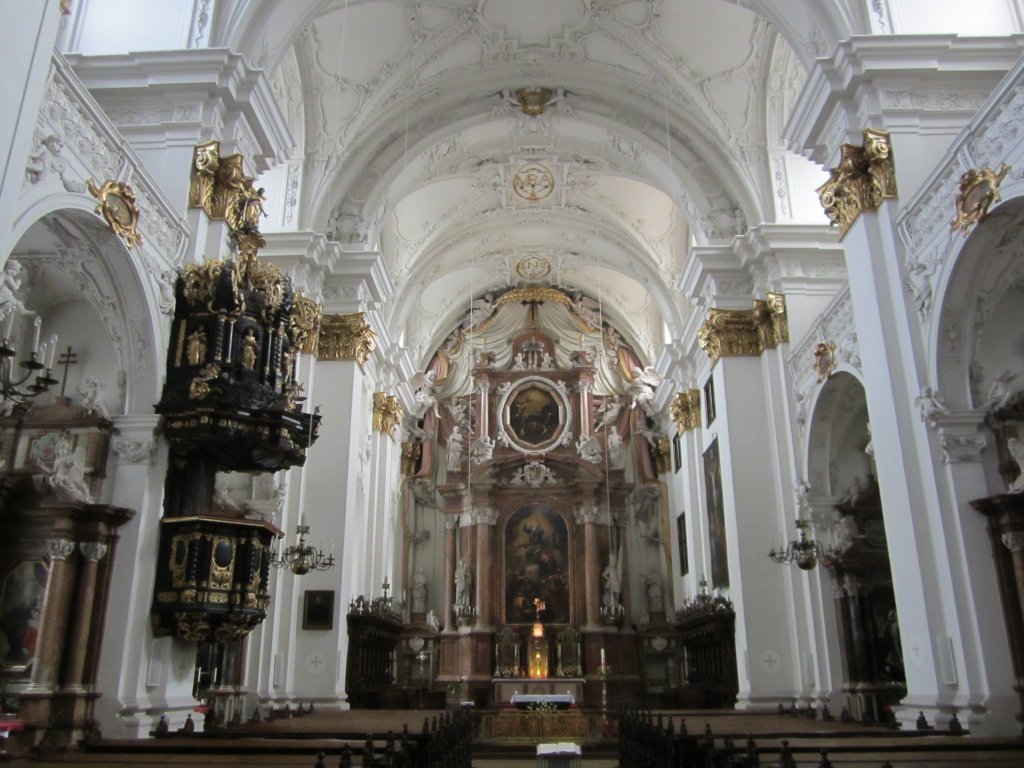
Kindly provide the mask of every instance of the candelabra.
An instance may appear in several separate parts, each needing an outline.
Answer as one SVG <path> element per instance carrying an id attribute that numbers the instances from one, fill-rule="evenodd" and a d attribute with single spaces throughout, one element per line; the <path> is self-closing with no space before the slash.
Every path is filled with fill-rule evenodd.
<path id="1" fill-rule="evenodd" d="M 798 538 L 790 541 L 786 547 L 777 549 L 773 547 L 769 552 L 769 556 L 775 563 L 786 563 L 795 562 L 801 570 L 812 570 L 818 561 L 827 562 L 838 554 L 838 550 L 831 547 L 824 547 L 820 542 L 808 538 L 807 533 L 810 523 L 806 520 L 799 519 L 794 522 L 798 532 Z"/>
<path id="2" fill-rule="evenodd" d="M 297 536 L 296 543 L 287 547 L 278 555 L 273 556 L 270 562 L 276 568 L 288 568 L 294 575 L 301 576 L 313 570 L 324 571 L 334 566 L 334 556 L 305 543 L 305 536 L 310 531 L 309 526 L 300 523 L 296 528 Z"/>
<path id="3" fill-rule="evenodd" d="M 602 622 L 609 626 L 619 626 L 623 622 L 625 610 L 623 605 L 619 603 L 600 605 L 600 614 Z"/>
<path id="4" fill-rule="evenodd" d="M 22 377 L 17 379 L 14 369 L 16 350 L 12 345 L 10 337 L 15 313 L 12 309 L 8 315 L 3 339 L 0 343 L 0 403 L 8 403 L 23 407 L 58 381 L 51 375 L 57 339 L 55 335 L 40 347 L 41 319 L 36 317 L 34 323 L 34 337 L 33 350 L 28 358 L 21 361 L 18 366 L 26 371 Z M 0 412 L 6 410 L 0 404 Z"/>

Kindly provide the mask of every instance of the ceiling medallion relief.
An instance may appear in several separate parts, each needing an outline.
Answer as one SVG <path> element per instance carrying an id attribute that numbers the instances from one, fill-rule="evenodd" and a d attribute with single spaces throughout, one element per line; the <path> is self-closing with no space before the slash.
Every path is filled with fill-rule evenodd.
<path id="1" fill-rule="evenodd" d="M 513 176 L 512 182 L 514 191 L 520 198 L 532 202 L 543 200 L 551 194 L 555 186 L 555 178 L 551 171 L 545 166 L 539 163 L 528 163 L 519 168 Z"/>
<path id="2" fill-rule="evenodd" d="M 551 264 L 547 258 L 537 255 L 533 255 L 520 259 L 515 266 L 515 271 L 519 277 L 525 280 L 534 281 L 541 280 L 551 273 Z"/>

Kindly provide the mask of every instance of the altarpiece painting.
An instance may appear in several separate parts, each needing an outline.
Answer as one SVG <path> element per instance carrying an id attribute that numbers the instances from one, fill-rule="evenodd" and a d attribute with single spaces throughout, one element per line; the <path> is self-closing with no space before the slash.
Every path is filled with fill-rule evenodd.
<path id="1" fill-rule="evenodd" d="M 539 598 L 546 605 L 541 619 L 546 623 L 562 624 L 570 622 L 570 600 L 569 545 L 567 527 L 562 517 L 550 507 L 540 504 L 531 504 L 510 515 L 505 527 L 505 617 L 507 624 L 532 623 L 535 619 L 534 599 Z"/>

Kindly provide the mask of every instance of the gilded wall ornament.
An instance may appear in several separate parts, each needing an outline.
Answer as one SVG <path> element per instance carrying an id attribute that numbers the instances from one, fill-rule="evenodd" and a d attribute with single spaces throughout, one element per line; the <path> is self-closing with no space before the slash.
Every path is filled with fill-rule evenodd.
<path id="1" fill-rule="evenodd" d="M 135 203 L 135 194 L 127 184 L 111 180 L 104 181 L 101 186 L 97 186 L 90 177 L 87 181 L 88 192 L 99 201 L 94 212 L 101 216 L 114 234 L 122 238 L 129 248 L 140 246 L 143 240 L 138 230 L 139 211 Z"/>
<path id="2" fill-rule="evenodd" d="M 555 181 L 553 174 L 549 169 L 538 163 L 529 163 L 516 170 L 512 180 L 514 192 L 520 197 L 531 202 L 539 201 L 549 196 L 554 189 Z"/>
<path id="3" fill-rule="evenodd" d="M 818 383 L 821 383 L 828 379 L 836 367 L 836 344 L 828 342 L 819 342 L 814 349 L 814 361 L 812 365 L 818 377 Z"/>
<path id="4" fill-rule="evenodd" d="M 958 184 L 959 192 L 955 200 L 956 214 L 950 223 L 951 231 L 961 231 L 965 237 L 973 226 L 985 219 L 992 204 L 998 202 L 1001 198 L 997 191 L 1011 167 L 1002 162 L 997 172 L 987 168 L 967 170 L 961 177 Z"/>
<path id="5" fill-rule="evenodd" d="M 789 339 L 785 299 L 783 295 L 770 293 L 767 300 L 755 300 L 753 309 L 747 310 L 710 309 L 708 317 L 698 330 L 698 344 L 709 356 L 713 366 L 720 357 L 739 356 L 758 356 L 767 349 L 776 347 Z"/>
<path id="6" fill-rule="evenodd" d="M 211 220 L 224 220 L 232 234 L 259 234 L 259 219 L 265 216 L 263 189 L 253 187 L 254 178 L 245 174 L 243 157 L 239 154 L 220 157 L 220 141 L 213 140 L 196 146 L 194 150 L 188 199 L 189 208 L 202 208 Z"/>
<path id="7" fill-rule="evenodd" d="M 548 103 L 552 93 L 549 89 L 537 86 L 530 86 L 521 89 L 516 92 L 516 100 L 520 106 L 524 114 L 531 117 L 542 115 Z"/>
<path id="8" fill-rule="evenodd" d="M 397 397 L 389 395 L 383 392 L 373 392 L 373 414 L 372 423 L 375 430 L 393 437 L 396 429 L 404 417 L 404 410 Z"/>
<path id="9" fill-rule="evenodd" d="M 688 389 L 677 394 L 672 401 L 670 409 L 671 416 L 676 425 L 679 432 L 681 433 L 701 427 L 700 389 Z"/>
<path id="10" fill-rule="evenodd" d="M 820 200 L 831 223 L 838 226 L 841 240 L 861 213 L 876 210 L 883 200 L 896 198 L 897 193 L 890 139 L 888 133 L 868 128 L 863 131 L 864 145 L 860 147 L 849 144 L 842 145 L 839 165 L 830 170 L 829 180 L 816 190 Z"/>
<path id="11" fill-rule="evenodd" d="M 375 333 L 365 320 L 365 313 L 360 312 L 347 315 L 328 315 L 323 317 L 321 324 L 318 345 L 318 360 L 356 360 L 362 368 L 375 348 Z"/>

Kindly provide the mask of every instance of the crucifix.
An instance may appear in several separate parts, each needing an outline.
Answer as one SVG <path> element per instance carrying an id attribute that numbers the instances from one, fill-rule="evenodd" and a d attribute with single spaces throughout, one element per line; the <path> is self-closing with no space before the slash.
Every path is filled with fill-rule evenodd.
<path id="1" fill-rule="evenodd" d="M 69 344 L 66 351 L 61 354 L 57 361 L 58 365 L 63 365 L 64 369 L 62 377 L 62 383 L 60 397 L 64 398 L 66 388 L 68 369 L 71 364 L 77 364 L 77 353 L 72 352 L 72 348 Z"/>

